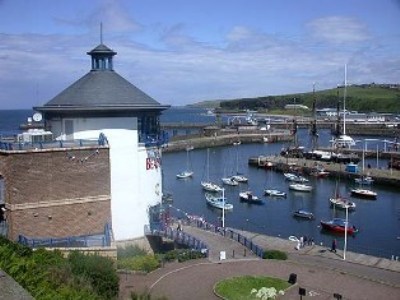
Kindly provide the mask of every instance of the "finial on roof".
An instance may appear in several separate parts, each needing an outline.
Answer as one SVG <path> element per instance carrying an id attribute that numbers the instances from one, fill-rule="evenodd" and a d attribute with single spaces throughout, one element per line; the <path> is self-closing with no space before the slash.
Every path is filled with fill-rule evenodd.
<path id="1" fill-rule="evenodd" d="M 102 23 L 102 21 L 100 24 L 100 44 L 103 44 L 103 33 L 102 26 L 103 28 Z"/>

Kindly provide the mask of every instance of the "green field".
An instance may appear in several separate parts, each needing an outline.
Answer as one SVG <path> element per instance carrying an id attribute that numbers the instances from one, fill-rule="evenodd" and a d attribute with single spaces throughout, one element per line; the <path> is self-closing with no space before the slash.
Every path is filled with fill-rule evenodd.
<path id="1" fill-rule="evenodd" d="M 338 101 L 343 102 L 344 96 L 344 87 L 337 88 L 313 92 L 273 96 L 265 96 L 254 98 L 246 98 L 227 100 L 206 101 L 195 104 L 194 106 L 212 108 L 219 107 L 223 110 L 250 110 L 267 111 L 284 109 L 285 105 L 290 104 L 300 104 L 308 106 L 311 110 L 314 99 L 316 103 L 316 108 L 323 108 L 328 107 L 332 108 L 337 107 Z M 361 112 L 366 112 L 395 113 L 400 114 L 400 85 L 372 84 L 366 84 L 364 85 L 356 85 L 348 86 L 346 90 L 346 109 Z"/>

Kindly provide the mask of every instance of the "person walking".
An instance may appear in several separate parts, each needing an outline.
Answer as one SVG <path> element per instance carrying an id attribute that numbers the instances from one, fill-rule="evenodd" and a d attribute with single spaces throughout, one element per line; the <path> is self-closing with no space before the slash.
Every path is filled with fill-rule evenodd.
<path id="1" fill-rule="evenodd" d="M 335 252 L 336 254 L 337 250 L 336 252 L 337 243 L 336 239 L 333 239 L 331 248 L 331 252 Z"/>

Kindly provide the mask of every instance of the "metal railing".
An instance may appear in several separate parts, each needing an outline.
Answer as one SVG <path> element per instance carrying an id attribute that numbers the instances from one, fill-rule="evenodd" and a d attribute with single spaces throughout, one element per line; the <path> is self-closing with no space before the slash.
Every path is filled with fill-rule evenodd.
<path id="1" fill-rule="evenodd" d="M 179 244 L 185 245 L 191 248 L 201 252 L 207 256 L 208 256 L 208 248 L 207 244 L 200 240 L 185 232 L 172 229 L 171 227 L 166 227 L 165 230 L 150 230 L 150 225 L 145 225 L 144 231 L 146 235 L 150 235 L 163 237 L 174 241 Z"/>
<path id="2" fill-rule="evenodd" d="M 61 238 L 29 238 L 19 234 L 18 242 L 23 245 L 27 246 L 31 248 L 46 247 L 52 248 L 53 247 L 68 247 L 66 248 L 75 247 L 107 247 L 111 246 L 112 236 L 112 231 L 111 226 L 107 223 L 104 228 L 104 232 L 96 235 L 92 235 L 72 236 Z"/>

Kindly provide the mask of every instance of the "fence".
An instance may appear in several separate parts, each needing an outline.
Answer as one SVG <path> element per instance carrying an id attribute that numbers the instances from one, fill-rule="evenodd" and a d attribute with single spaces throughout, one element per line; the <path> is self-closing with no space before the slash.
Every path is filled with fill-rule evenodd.
<path id="1" fill-rule="evenodd" d="M 18 242 L 23 245 L 27 246 L 31 248 L 44 247 L 65 247 L 69 248 L 74 247 L 107 247 L 111 246 L 112 236 L 112 230 L 110 225 L 106 224 L 104 228 L 104 232 L 100 234 L 95 235 L 73 236 L 61 238 L 28 238 L 22 235 L 19 235 Z"/>
<path id="2" fill-rule="evenodd" d="M 208 247 L 205 243 L 189 234 L 182 231 L 174 230 L 170 227 L 168 227 L 164 230 L 150 230 L 150 226 L 146 224 L 145 229 L 145 235 L 151 235 L 163 237 L 175 241 L 176 243 L 185 245 L 189 247 L 198 251 L 199 251 L 207 256 L 208 254 Z"/>

